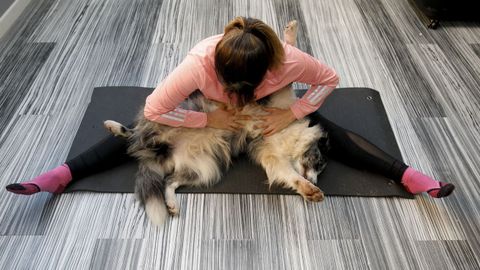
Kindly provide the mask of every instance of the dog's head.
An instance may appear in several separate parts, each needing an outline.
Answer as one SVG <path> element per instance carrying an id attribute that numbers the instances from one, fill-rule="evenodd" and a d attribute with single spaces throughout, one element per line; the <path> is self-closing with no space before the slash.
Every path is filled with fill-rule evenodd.
<path id="1" fill-rule="evenodd" d="M 329 135 L 325 132 L 323 132 L 322 136 L 318 141 L 317 146 L 320 151 L 322 155 L 323 156 L 327 155 L 327 154 L 330 149 L 330 142 L 328 136 Z"/>
<path id="2" fill-rule="evenodd" d="M 311 144 L 307 151 L 305 151 L 300 161 L 301 171 L 303 176 L 311 181 L 315 183 L 319 174 L 323 172 L 327 164 L 327 159 L 325 153 L 323 153 L 319 145 L 322 144 L 322 148 L 325 143 L 329 143 L 327 138 L 327 142 L 323 141 L 323 138 L 316 143 Z"/>

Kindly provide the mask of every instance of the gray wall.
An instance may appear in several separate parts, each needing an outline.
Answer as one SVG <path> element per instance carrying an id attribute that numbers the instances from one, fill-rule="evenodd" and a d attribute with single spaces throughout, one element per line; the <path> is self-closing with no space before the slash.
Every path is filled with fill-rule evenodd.
<path id="1" fill-rule="evenodd" d="M 0 18 L 10 6 L 15 0 L 0 0 Z"/>

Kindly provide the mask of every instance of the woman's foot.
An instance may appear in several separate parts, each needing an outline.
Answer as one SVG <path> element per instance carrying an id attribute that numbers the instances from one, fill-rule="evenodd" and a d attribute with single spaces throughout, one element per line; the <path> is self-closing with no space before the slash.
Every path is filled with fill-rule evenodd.
<path id="1" fill-rule="evenodd" d="M 404 172 L 401 182 L 408 191 L 413 194 L 418 194 L 423 192 L 427 192 L 430 196 L 436 198 L 440 198 L 445 197 L 451 194 L 455 188 L 454 184 L 444 182 L 440 182 L 435 180 L 428 176 L 410 167 Z"/>
<path id="2" fill-rule="evenodd" d="M 285 26 L 284 31 L 284 41 L 288 44 L 294 46 L 296 46 L 298 24 L 296 20 L 292 20 L 294 21 L 291 21 Z"/>
<path id="3" fill-rule="evenodd" d="M 38 176 L 30 181 L 21 183 L 16 183 L 6 186 L 7 191 L 17 194 L 27 195 L 31 195 L 42 191 L 57 194 L 62 193 L 67 185 L 72 180 L 72 176 L 69 167 L 65 164 L 64 164 Z"/>

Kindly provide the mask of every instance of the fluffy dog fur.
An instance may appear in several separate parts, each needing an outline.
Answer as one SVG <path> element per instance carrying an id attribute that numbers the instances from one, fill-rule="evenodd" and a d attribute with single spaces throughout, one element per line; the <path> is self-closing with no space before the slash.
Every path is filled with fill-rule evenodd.
<path id="1" fill-rule="evenodd" d="M 269 137 L 263 137 L 259 129 L 254 126 L 259 123 L 254 117 L 266 114 L 262 106 L 286 109 L 295 101 L 294 93 L 289 86 L 271 95 L 267 100 L 246 105 L 239 113 L 253 116 L 251 120 L 245 120 L 243 129 L 237 132 L 208 128 L 197 129 L 183 128 L 175 128 L 153 122 L 144 118 L 142 109 L 132 130 L 119 123 L 108 120 L 104 124 L 114 135 L 125 137 L 129 142 L 128 153 L 139 160 L 139 169 L 136 179 L 135 191 L 144 206 L 151 222 L 158 225 L 163 223 L 169 213 L 174 216 L 180 212 L 174 191 L 181 186 L 211 186 L 219 181 L 223 172 L 230 166 L 232 157 L 246 151 L 251 158 L 265 169 L 270 185 L 275 184 L 292 189 L 309 201 L 323 201 L 324 193 L 315 185 L 317 176 L 325 168 L 326 160 L 320 151 L 319 142 L 325 143 L 326 134 L 318 124 L 309 128 L 309 121 L 305 119 L 296 121 L 283 130 Z M 195 109 L 206 113 L 225 105 L 208 100 L 196 92 L 192 94 L 185 105 L 189 109 Z"/>

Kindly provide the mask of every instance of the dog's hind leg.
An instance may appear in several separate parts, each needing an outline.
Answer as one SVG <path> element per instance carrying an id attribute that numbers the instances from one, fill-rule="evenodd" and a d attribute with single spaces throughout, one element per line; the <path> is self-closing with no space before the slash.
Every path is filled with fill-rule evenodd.
<path id="1" fill-rule="evenodd" d="M 105 128 L 110 131 L 113 135 L 118 136 L 124 137 L 126 138 L 130 137 L 133 133 L 134 132 L 130 129 L 115 121 L 109 120 L 105 120 L 104 123 Z"/>
<path id="2" fill-rule="evenodd" d="M 318 202 L 324 200 L 324 195 L 322 191 L 316 186 L 306 179 L 295 170 L 292 164 L 288 160 L 271 155 L 266 155 L 261 156 L 257 159 L 264 168 L 266 172 L 270 184 L 276 184 L 293 189 L 305 199 L 309 201 Z"/>

